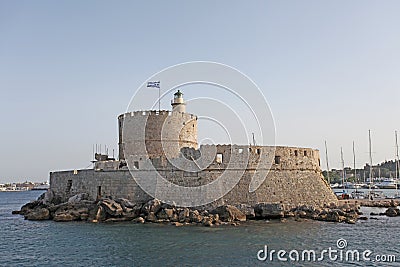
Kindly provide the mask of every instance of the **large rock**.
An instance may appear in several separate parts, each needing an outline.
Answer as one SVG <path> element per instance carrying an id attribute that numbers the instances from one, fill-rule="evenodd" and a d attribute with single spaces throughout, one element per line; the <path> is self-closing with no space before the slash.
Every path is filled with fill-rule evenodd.
<path id="1" fill-rule="evenodd" d="M 82 193 L 75 195 L 71 197 L 68 199 L 68 203 L 78 203 L 84 200 L 88 200 L 88 194 L 86 193 Z"/>
<path id="2" fill-rule="evenodd" d="M 62 212 L 60 213 L 56 213 L 54 216 L 53 220 L 59 222 L 63 222 L 79 220 L 80 218 L 79 214 L 77 214 L 69 212 Z"/>
<path id="3" fill-rule="evenodd" d="M 107 214 L 104 208 L 102 207 L 104 206 L 98 206 L 97 211 L 95 213 L 94 217 L 93 222 L 97 222 L 104 221 L 107 219 Z"/>
<path id="4" fill-rule="evenodd" d="M 157 222 L 158 219 L 157 218 L 155 214 L 153 213 L 155 212 L 151 212 L 147 215 L 146 219 L 147 221 L 152 222 Z"/>
<path id="5" fill-rule="evenodd" d="M 31 212 L 40 205 L 42 204 L 42 201 L 40 200 L 35 200 L 37 201 L 32 201 L 22 206 L 20 212 L 19 210 L 19 214 L 23 215 L 27 214 Z"/>
<path id="6" fill-rule="evenodd" d="M 255 212 L 253 207 L 249 205 L 243 204 L 238 204 L 240 205 L 236 205 L 236 209 L 237 208 L 244 214 L 245 214 L 247 219 L 254 219 L 255 217 Z"/>
<path id="7" fill-rule="evenodd" d="M 25 215 L 25 219 L 30 220 L 46 220 L 50 219 L 50 213 L 48 209 L 44 208 L 37 208 L 39 209 L 32 210 Z"/>
<path id="8" fill-rule="evenodd" d="M 123 211 L 123 210 L 120 204 L 119 204 L 113 200 L 108 199 L 104 199 L 98 204 L 104 208 L 105 212 L 112 216 L 118 216 L 122 215 Z"/>
<path id="9" fill-rule="evenodd" d="M 267 218 L 283 218 L 284 216 L 284 208 L 282 204 L 278 203 L 258 203 L 254 208 L 255 213 L 256 217 Z"/>
<path id="10" fill-rule="evenodd" d="M 219 215 L 219 219 L 226 222 L 241 221 L 246 221 L 246 215 L 239 210 L 239 209 L 233 206 L 229 205 L 223 205 L 225 206 L 220 206 L 210 212 L 213 214 L 217 214 Z"/>
<path id="11" fill-rule="evenodd" d="M 188 222 L 189 220 L 189 216 L 190 212 L 188 208 L 184 208 L 184 209 L 180 211 L 178 217 L 178 221 L 182 223 L 184 222 Z"/>
<path id="12" fill-rule="evenodd" d="M 385 212 L 385 215 L 389 217 L 391 217 L 400 216 L 400 210 L 397 208 L 393 207 L 389 207 Z"/>
<path id="13" fill-rule="evenodd" d="M 131 202 L 127 199 L 121 198 L 114 200 L 118 203 L 119 203 L 124 211 L 131 211 L 128 209 L 135 210 L 139 210 L 138 213 L 140 210 L 142 205 L 135 204 Z"/>
<path id="14" fill-rule="evenodd" d="M 174 210 L 170 208 L 164 208 L 166 209 L 161 209 L 157 214 L 157 218 L 161 220 L 169 220 L 173 217 L 174 213 Z"/>
<path id="15" fill-rule="evenodd" d="M 207 216 L 203 218 L 202 223 L 203 225 L 208 227 L 213 226 L 213 217 L 211 216 Z"/>
<path id="16" fill-rule="evenodd" d="M 150 214 L 151 212 L 155 214 L 156 213 L 161 209 L 161 205 L 162 205 L 161 201 L 157 199 L 153 199 L 144 204 L 141 210 L 142 210 L 142 214 L 143 213 L 146 215 Z"/>
<path id="17" fill-rule="evenodd" d="M 146 222 L 145 221 L 144 218 L 140 217 L 139 217 L 135 219 L 134 218 L 133 222 L 140 223 L 142 224 Z"/>
<path id="18" fill-rule="evenodd" d="M 195 211 L 190 211 L 189 214 L 189 218 L 190 222 L 198 223 L 202 222 L 203 218 L 203 217 L 198 210 L 193 210 Z"/>
<path id="19" fill-rule="evenodd" d="M 87 220 L 89 216 L 89 212 L 90 212 L 88 207 L 80 205 L 72 205 L 70 204 L 68 205 L 60 208 L 54 213 L 53 220 L 56 221 L 60 222 L 65 221 L 74 221 Z"/>

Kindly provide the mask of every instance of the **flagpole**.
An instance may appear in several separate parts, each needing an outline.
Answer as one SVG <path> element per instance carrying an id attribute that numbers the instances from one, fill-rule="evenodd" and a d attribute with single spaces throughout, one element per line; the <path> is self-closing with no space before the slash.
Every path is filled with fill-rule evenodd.
<path id="1" fill-rule="evenodd" d="M 158 107 L 159 109 L 157 110 L 161 111 L 161 105 L 160 101 L 161 95 L 161 90 L 160 81 L 151 81 L 147 82 L 147 87 L 150 88 L 158 88 Z"/>

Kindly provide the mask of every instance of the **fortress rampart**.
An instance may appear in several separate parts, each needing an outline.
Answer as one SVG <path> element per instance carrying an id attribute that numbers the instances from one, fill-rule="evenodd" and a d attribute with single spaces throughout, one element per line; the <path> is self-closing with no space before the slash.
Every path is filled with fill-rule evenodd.
<path id="1" fill-rule="evenodd" d="M 331 203 L 337 203 L 337 199 L 321 174 L 319 150 L 305 148 L 276 146 L 222 145 L 203 145 L 198 148 L 197 139 L 197 116 L 185 112 L 185 105 L 182 94 L 179 90 L 172 101 L 173 111 L 138 111 L 122 114 L 118 117 L 119 139 L 119 160 L 100 157 L 91 170 L 82 170 L 55 172 L 50 173 L 50 188 L 56 196 L 64 200 L 79 193 L 87 193 L 92 201 L 102 197 L 125 198 L 136 203 L 143 203 L 152 198 L 139 186 L 137 181 L 148 181 L 157 174 L 172 184 L 187 187 L 201 187 L 201 197 L 213 196 L 222 188 L 206 186 L 224 176 L 227 182 L 235 181 L 229 191 L 221 197 L 205 202 L 212 206 L 245 204 L 252 205 L 262 202 L 271 203 L 281 203 L 294 206 L 307 205 L 327 205 Z M 172 199 L 183 199 L 188 203 L 194 202 L 191 195 L 163 188 Z"/>
<path id="2" fill-rule="evenodd" d="M 206 146 L 206 149 L 216 149 L 218 154 L 223 154 L 222 162 L 217 162 L 217 158 L 206 169 L 194 172 L 179 170 L 164 158 L 155 158 L 151 160 L 155 168 L 164 178 L 173 183 L 183 186 L 198 186 L 210 183 L 227 171 L 232 175 L 241 175 L 238 183 L 228 194 L 212 203 L 211 206 L 218 206 L 224 204 L 244 204 L 253 205 L 260 202 L 277 203 L 296 206 L 305 205 L 320 205 L 338 202 L 336 198 L 323 177 L 319 165 L 319 151 L 307 148 L 254 146 L 219 145 L 215 146 Z M 152 198 L 140 188 L 126 167 L 118 168 L 115 164 L 109 169 L 105 161 L 103 167 L 96 170 L 85 170 L 58 172 L 50 173 L 51 188 L 55 194 L 65 199 L 78 193 L 88 193 L 90 198 L 94 200 L 99 197 L 110 196 L 114 198 L 126 198 L 137 203 L 143 203 Z M 275 150 L 272 165 L 262 184 L 253 192 L 249 192 L 249 188 L 253 174 L 259 166 L 261 155 Z M 249 150 L 249 160 L 245 171 L 233 167 L 228 169 L 223 160 L 228 159 L 230 153 L 245 154 L 243 150 Z M 144 178 L 155 170 L 141 169 L 145 159 L 139 162 L 139 168 L 132 173 Z M 217 187 L 209 190 L 218 190 Z M 203 192 L 207 194 L 212 192 Z"/>

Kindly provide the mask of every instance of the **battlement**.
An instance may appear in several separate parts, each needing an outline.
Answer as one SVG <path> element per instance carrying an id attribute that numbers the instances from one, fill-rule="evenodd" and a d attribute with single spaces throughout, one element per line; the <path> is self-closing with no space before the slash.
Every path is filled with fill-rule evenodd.
<path id="1" fill-rule="evenodd" d="M 127 117 L 140 116 L 171 116 L 184 117 L 197 120 L 197 116 L 193 114 L 189 113 L 175 111 L 165 110 L 159 110 L 161 111 L 155 110 L 147 110 L 143 111 L 136 111 L 128 112 L 121 114 L 118 116 L 118 120 L 120 120 Z"/>

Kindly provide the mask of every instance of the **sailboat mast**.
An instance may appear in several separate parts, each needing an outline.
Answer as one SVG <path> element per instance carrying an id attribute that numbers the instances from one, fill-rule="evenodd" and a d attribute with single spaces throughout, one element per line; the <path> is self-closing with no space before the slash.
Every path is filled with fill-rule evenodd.
<path id="1" fill-rule="evenodd" d="M 354 172 L 354 176 L 355 182 L 356 180 L 359 185 L 359 180 L 357 178 L 356 163 L 355 148 L 355 144 L 353 140 L 353 164 Z M 357 188 L 356 186 L 356 190 L 357 192 Z"/>
<path id="2" fill-rule="evenodd" d="M 341 155 L 342 171 L 342 180 L 343 188 L 345 191 L 345 171 L 344 166 L 343 151 L 341 146 Z"/>
<path id="3" fill-rule="evenodd" d="M 329 167 L 328 152 L 327 147 L 327 143 L 325 140 L 325 149 L 326 159 L 327 175 L 328 182 L 330 185 L 331 181 L 330 183 L 329 169 L 330 171 Z"/>
<path id="4" fill-rule="evenodd" d="M 369 150 L 370 166 L 370 176 L 369 174 L 370 180 L 370 186 L 373 180 L 372 175 L 372 151 L 371 136 L 371 130 L 369 130 Z"/>
<path id="5" fill-rule="evenodd" d="M 398 186 L 398 182 L 399 174 L 398 176 L 399 168 L 399 153 L 398 140 L 397 131 L 395 131 L 395 136 L 396 152 L 396 156 L 395 161 L 396 171 L 395 175 L 396 183 L 395 182 L 396 186 L 396 193 L 398 188 L 397 184 Z"/>

